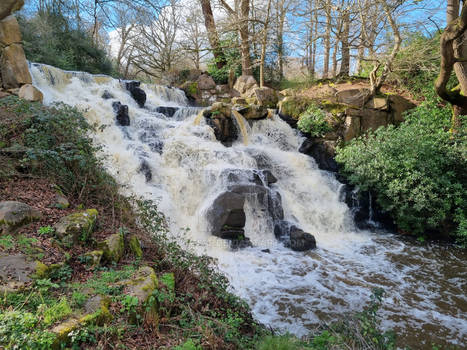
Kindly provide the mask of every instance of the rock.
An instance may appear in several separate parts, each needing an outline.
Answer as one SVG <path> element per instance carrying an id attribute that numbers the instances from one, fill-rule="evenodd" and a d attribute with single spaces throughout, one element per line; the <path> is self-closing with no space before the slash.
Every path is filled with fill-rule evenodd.
<path id="1" fill-rule="evenodd" d="M 41 218 L 42 216 L 40 212 L 26 204 L 20 202 L 12 201 L 4 201 L 0 203 L 0 229 L 2 229 L 4 234 L 13 233 L 22 226 L 23 226 Z"/>
<path id="2" fill-rule="evenodd" d="M 389 109 L 388 100 L 386 97 L 375 97 L 371 99 L 370 99 L 365 106 L 365 108 L 377 109 L 386 111 Z"/>
<path id="3" fill-rule="evenodd" d="M 63 345 L 68 343 L 70 339 L 69 338 L 69 334 L 73 331 L 77 330 L 80 326 L 80 321 L 76 318 L 71 318 L 54 327 L 51 331 L 56 337 L 51 347 L 53 350 L 57 350 L 63 348 Z"/>
<path id="4" fill-rule="evenodd" d="M 399 124 L 404 121 L 404 117 L 403 116 L 404 112 L 405 112 L 416 107 L 417 106 L 407 99 L 401 96 L 397 95 L 390 95 L 389 98 L 389 103 L 392 116 L 392 119 L 395 124 Z"/>
<path id="5" fill-rule="evenodd" d="M 84 306 L 85 311 L 86 315 L 80 318 L 80 324 L 86 325 L 91 324 L 101 326 L 110 323 L 113 318 L 109 310 L 111 299 L 107 296 L 103 296 L 97 295 L 87 300 Z"/>
<path id="6" fill-rule="evenodd" d="M 16 43 L 21 43 L 22 40 L 20 28 L 15 16 L 11 15 L 0 21 L 0 47 L 4 47 Z"/>
<path id="7" fill-rule="evenodd" d="M 70 247 L 74 244 L 84 243 L 89 238 L 93 231 L 97 220 L 98 213 L 96 209 L 88 209 L 88 210 L 72 214 L 61 218 L 55 225 L 55 231 L 57 236 L 65 246 Z"/>
<path id="8" fill-rule="evenodd" d="M 246 105 L 247 103 L 246 98 L 242 97 L 233 97 L 231 101 L 233 103 L 231 104 Z"/>
<path id="9" fill-rule="evenodd" d="M 145 91 L 140 88 L 140 84 L 142 84 L 138 81 L 131 81 L 125 83 L 126 89 L 129 91 L 133 98 L 137 103 L 140 108 L 143 108 L 145 104 L 147 97 Z"/>
<path id="10" fill-rule="evenodd" d="M 242 95 L 246 94 L 249 91 L 253 89 L 258 87 L 257 83 L 254 77 L 250 75 L 243 75 L 239 77 L 238 77 L 233 87 L 234 91 L 235 90 Z"/>
<path id="11" fill-rule="evenodd" d="M 104 259 L 109 262 L 117 262 L 123 257 L 125 248 L 124 243 L 124 239 L 123 234 L 119 233 L 110 235 L 107 239 L 103 241 L 98 243 L 98 248 L 102 250 Z"/>
<path id="12" fill-rule="evenodd" d="M 291 88 L 287 88 L 287 89 L 282 90 L 278 93 L 280 97 L 295 96 L 297 94 L 296 90 L 295 90 Z"/>
<path id="13" fill-rule="evenodd" d="M 263 88 L 257 88 L 253 90 L 254 95 L 256 98 L 260 106 L 268 108 L 275 108 L 278 102 L 278 97 L 276 91 L 270 88 L 266 87 L 261 87 Z"/>
<path id="14" fill-rule="evenodd" d="M 15 255 L 4 255 L 0 256 L 0 293 L 5 294 L 3 293 L 15 292 L 22 289 L 35 278 L 41 278 L 45 275 L 43 269 L 45 265 L 37 261 L 30 261 L 27 256 L 20 254 Z"/>
<path id="15" fill-rule="evenodd" d="M 42 92 L 30 84 L 24 84 L 20 89 L 18 93 L 18 97 L 31 102 L 41 102 L 41 104 L 43 100 L 43 96 Z"/>
<path id="16" fill-rule="evenodd" d="M 93 250 L 95 251 L 88 252 L 84 254 L 85 260 L 86 258 L 86 263 L 88 266 L 95 267 L 100 265 L 101 260 L 104 253 L 103 250 Z"/>
<path id="17" fill-rule="evenodd" d="M 295 251 L 305 251 L 316 248 L 316 241 L 313 235 L 309 234 L 298 228 L 292 225 L 290 232 L 290 248 Z"/>
<path id="18" fill-rule="evenodd" d="M 61 193 L 57 193 L 55 197 L 55 200 L 53 206 L 60 209 L 67 209 L 70 205 L 70 204 L 67 198 Z"/>
<path id="19" fill-rule="evenodd" d="M 347 142 L 356 137 L 360 135 L 360 117 L 358 116 L 347 116 L 345 119 L 343 137 L 344 141 Z"/>
<path id="20" fill-rule="evenodd" d="M 112 106 L 116 115 L 117 125 L 125 126 L 129 126 L 130 124 L 129 109 L 127 105 L 123 105 L 119 102 L 114 102 L 113 101 Z"/>
<path id="21" fill-rule="evenodd" d="M 260 251 L 266 253 L 270 254 L 271 253 L 270 249 L 264 249 Z"/>
<path id="22" fill-rule="evenodd" d="M 204 73 L 200 75 L 196 81 L 200 90 L 209 90 L 216 89 L 216 84 L 212 77 L 209 75 L 205 73 Z"/>
<path id="23" fill-rule="evenodd" d="M 3 0 L 0 4 L 0 20 L 2 20 L 6 17 L 19 10 L 22 8 L 24 4 L 24 0 Z"/>
<path id="24" fill-rule="evenodd" d="M 217 197 L 207 212 L 207 217 L 211 225 L 211 233 L 215 236 L 226 239 L 233 239 L 239 235 L 244 235 L 243 228 L 246 220 L 243 208 L 244 207 L 245 199 L 243 195 L 232 192 L 224 192 Z M 230 232 L 235 226 L 235 233 Z M 229 228 L 228 222 L 231 224 Z"/>
<path id="25" fill-rule="evenodd" d="M 253 104 L 246 106 L 235 107 L 235 108 L 245 119 L 250 120 L 265 119 L 268 115 L 268 111 L 265 107 Z"/>
<path id="26" fill-rule="evenodd" d="M 146 182 L 150 182 L 152 179 L 152 173 L 151 168 L 147 162 L 145 161 L 147 160 L 143 160 L 138 170 L 138 172 L 140 172 L 144 174 L 146 181 Z"/>
<path id="27" fill-rule="evenodd" d="M 138 299 L 138 306 L 134 312 L 130 316 L 131 322 L 136 322 L 138 313 L 139 314 L 144 317 L 147 323 L 150 323 L 157 327 L 159 319 L 158 310 L 158 305 L 155 299 L 152 304 L 148 304 L 150 297 L 158 287 L 158 280 L 154 271 L 150 266 L 144 266 L 140 268 L 126 284 L 127 294 Z"/>
<path id="28" fill-rule="evenodd" d="M 155 109 L 156 112 L 159 113 L 164 114 L 165 116 L 170 118 L 174 116 L 175 114 L 179 109 L 178 107 L 170 107 L 160 106 Z"/>
<path id="29" fill-rule="evenodd" d="M 369 110 L 365 109 L 361 111 L 360 126 L 361 132 L 364 133 L 370 130 L 376 131 L 375 130 L 382 126 L 387 126 L 389 123 L 390 116 L 387 112 L 376 110 Z"/>
<path id="30" fill-rule="evenodd" d="M 274 234 L 277 239 L 282 240 L 286 238 L 290 237 L 290 229 L 292 225 L 287 221 L 283 220 L 277 220 L 274 225 Z"/>
<path id="31" fill-rule="evenodd" d="M 2 91 L 0 91 L 0 99 L 2 99 L 2 98 L 10 96 L 10 94 L 6 92 Z M 0 87 L 1 85 L 1 78 L 0 80 Z"/>
<path id="32" fill-rule="evenodd" d="M 321 140 L 317 141 L 306 139 L 300 147 L 299 152 L 306 154 L 314 158 L 319 168 L 323 170 L 334 172 L 338 172 L 338 167 L 337 163 L 334 159 L 335 153 L 335 143 L 331 141 L 323 141 Z"/>
<path id="33" fill-rule="evenodd" d="M 312 102 L 311 100 L 303 96 L 288 96 L 278 103 L 279 110 L 279 116 L 285 120 L 292 119 L 296 122 L 299 118 L 302 113 L 306 111 Z"/>
<path id="34" fill-rule="evenodd" d="M 237 129 L 231 117 L 230 106 L 222 103 L 216 103 L 211 107 L 203 111 L 203 115 L 205 118 L 207 124 L 213 129 L 216 139 L 221 142 L 226 146 L 229 146 L 237 139 L 238 135 Z"/>
<path id="35" fill-rule="evenodd" d="M 142 258 L 143 256 L 143 252 L 142 250 L 140 241 L 137 236 L 133 235 L 131 235 L 129 241 L 129 248 L 132 253 L 138 258 Z"/>
<path id="36" fill-rule="evenodd" d="M 252 244 L 249 238 L 243 236 L 237 239 L 232 239 L 230 242 L 230 247 L 232 250 L 236 250 L 252 247 Z"/>
<path id="37" fill-rule="evenodd" d="M 31 76 L 29 72 L 28 64 L 22 46 L 19 44 L 13 44 L 8 46 L 3 49 L 2 56 L 0 62 L 2 82 L 5 89 L 17 88 L 25 84 L 31 84 L 32 80 Z"/>
<path id="38" fill-rule="evenodd" d="M 338 91 L 336 95 L 338 103 L 342 103 L 353 106 L 354 107 L 359 108 L 363 107 L 366 98 L 369 94 L 371 90 L 364 88 L 359 88 L 355 89 L 350 89 Z"/>
<path id="39" fill-rule="evenodd" d="M 268 186 L 272 184 L 277 182 L 277 178 L 274 176 L 270 170 L 261 170 L 259 173 L 261 177 L 265 184 L 266 185 Z"/>
<path id="40" fill-rule="evenodd" d="M 180 89 L 184 91 L 186 96 L 192 103 L 194 102 L 198 102 L 201 96 L 200 95 L 199 89 L 198 87 L 198 83 L 194 81 L 187 81 L 181 85 Z"/>
<path id="41" fill-rule="evenodd" d="M 106 89 L 101 97 L 106 100 L 111 99 L 115 98 L 114 97 L 114 95 L 112 94 L 107 90 Z"/>

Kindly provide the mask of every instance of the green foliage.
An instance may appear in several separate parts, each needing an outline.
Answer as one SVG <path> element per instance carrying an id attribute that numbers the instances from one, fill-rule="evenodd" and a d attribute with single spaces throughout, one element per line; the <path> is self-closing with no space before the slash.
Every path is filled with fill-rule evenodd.
<path id="1" fill-rule="evenodd" d="M 320 137 L 324 136 L 328 132 L 332 130 L 332 129 L 329 125 L 325 119 L 327 114 L 317 106 L 312 103 L 305 112 L 300 115 L 299 120 L 297 125 L 299 130 L 305 133 L 309 134 L 313 137 Z"/>
<path id="2" fill-rule="evenodd" d="M 11 235 L 3 235 L 1 236 L 0 237 L 0 245 L 3 249 L 7 250 L 12 248 L 15 246 L 14 239 Z"/>
<path id="3" fill-rule="evenodd" d="M 467 181 L 467 159 L 466 155 L 467 135 L 464 121 L 462 129 L 455 133 L 449 132 L 451 113 L 450 108 L 441 108 L 434 102 L 423 104 L 406 116 L 406 121 L 397 128 L 393 126 L 379 129 L 366 138 L 362 137 L 354 140 L 346 147 L 338 149 L 337 161 L 342 164 L 344 173 L 348 175 L 350 181 L 365 190 L 369 189 L 375 192 L 379 205 L 392 215 L 401 230 L 418 235 L 435 231 L 456 235 L 460 244 L 467 244 L 467 234 L 465 230 L 467 195 L 465 185 Z"/>
<path id="4" fill-rule="evenodd" d="M 174 350 L 202 350 L 202 348 L 201 346 L 196 344 L 192 339 L 188 339 L 183 345 L 175 347 Z"/>
<path id="5" fill-rule="evenodd" d="M 256 349 L 259 350 L 299 350 L 304 349 L 300 341 L 296 338 L 292 336 L 288 335 L 282 335 L 278 336 L 268 336 L 263 339 L 258 345 Z"/>
<path id="6" fill-rule="evenodd" d="M 67 298 L 62 298 L 59 302 L 52 306 L 44 310 L 43 315 L 43 321 L 46 326 L 50 325 L 64 318 L 72 313 L 72 312 L 71 308 L 66 299 Z"/>
<path id="7" fill-rule="evenodd" d="M 38 234 L 43 235 L 50 235 L 54 233 L 54 228 L 50 226 L 43 226 L 38 229 Z"/>
<path id="8" fill-rule="evenodd" d="M 74 291 L 72 294 L 71 298 L 72 304 L 75 307 L 79 308 L 83 306 L 86 303 L 88 296 L 78 291 Z"/>
<path id="9" fill-rule="evenodd" d="M 139 302 L 137 297 L 129 295 L 125 295 L 122 299 L 121 301 L 122 307 L 120 310 L 120 312 L 129 314 L 133 314 Z"/>
<path id="10" fill-rule="evenodd" d="M 21 118 L 21 122 L 13 126 L 7 126 L 11 129 L 4 132 L 5 142 L 11 142 L 9 134 L 20 134 L 16 141 L 21 143 L 26 150 L 25 156 L 22 160 L 22 166 L 28 168 L 34 174 L 50 179 L 62 188 L 66 194 L 77 195 L 79 199 L 85 201 L 91 198 L 100 198 L 111 192 L 116 192 L 118 187 L 112 177 L 106 173 L 102 165 L 102 160 L 95 155 L 98 149 L 92 145 L 92 141 L 88 134 L 94 129 L 87 122 L 83 115 L 78 109 L 62 104 L 58 104 L 52 108 L 44 107 L 39 104 L 29 102 L 13 97 L 9 97 L 0 100 L 0 106 Z"/>
<path id="11" fill-rule="evenodd" d="M 99 47 L 95 45 L 90 35 L 86 31 L 70 28 L 68 20 L 62 13 L 56 12 L 51 8 L 44 11 L 36 13 L 32 18 L 19 17 L 20 26 L 22 30 L 23 41 L 26 56 L 29 61 L 43 63 L 51 65 L 67 70 L 77 70 L 97 74 L 97 73 L 112 74 L 112 64 L 104 48 Z"/>
<path id="12" fill-rule="evenodd" d="M 229 38 L 221 41 L 220 46 L 225 47 L 223 50 L 224 56 L 226 61 L 226 65 L 220 69 L 217 67 L 216 62 L 214 58 L 208 65 L 208 72 L 217 84 L 227 84 L 229 79 L 230 70 L 232 69 L 234 72 L 236 77 L 240 76 L 242 72 L 241 67 L 241 54 L 239 50 L 235 47 L 234 42 L 234 38 Z"/>

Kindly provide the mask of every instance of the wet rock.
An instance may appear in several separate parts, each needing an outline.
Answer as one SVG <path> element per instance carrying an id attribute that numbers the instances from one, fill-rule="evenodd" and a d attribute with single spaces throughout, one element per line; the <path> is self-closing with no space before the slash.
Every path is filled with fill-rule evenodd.
<path id="1" fill-rule="evenodd" d="M 112 106 L 116 115 L 117 125 L 125 126 L 129 126 L 130 124 L 129 109 L 127 105 L 123 105 L 119 102 L 114 102 L 113 101 Z"/>
<path id="2" fill-rule="evenodd" d="M 270 249 L 264 249 L 260 251 L 266 253 L 270 254 L 271 253 Z"/>
<path id="3" fill-rule="evenodd" d="M 3 232 L 3 234 L 14 233 L 18 229 L 23 226 L 41 218 L 42 217 L 41 213 L 37 210 L 24 203 L 20 202 L 12 201 L 4 201 L 0 203 L 0 228 Z"/>
<path id="4" fill-rule="evenodd" d="M 202 112 L 207 124 L 213 129 L 216 139 L 221 142 L 226 146 L 230 146 L 238 137 L 238 132 L 236 127 L 231 117 L 230 105 L 225 104 L 221 103 L 215 103 L 211 108 L 206 109 Z"/>
<path id="5" fill-rule="evenodd" d="M 112 94 L 107 90 L 106 89 L 101 97 L 106 100 L 111 99 L 115 98 L 114 97 L 114 95 Z"/>
<path id="6" fill-rule="evenodd" d="M 290 232 L 290 248 L 295 251 L 307 251 L 316 248 L 316 241 L 313 235 L 309 234 L 298 228 L 292 225 Z"/>
<path id="7" fill-rule="evenodd" d="M 179 109 L 178 107 L 170 107 L 160 106 L 155 109 L 155 111 L 158 113 L 164 114 L 165 116 L 170 118 L 174 116 L 175 114 Z"/>
<path id="8" fill-rule="evenodd" d="M 150 167 L 148 163 L 144 160 L 143 160 L 138 171 L 144 174 L 146 181 L 146 182 L 150 182 L 152 179 L 152 172 Z"/>
<path id="9" fill-rule="evenodd" d="M 274 176 L 270 170 L 261 170 L 254 173 L 258 174 L 261 179 L 262 183 L 264 183 L 264 185 L 268 186 L 277 182 L 277 178 Z"/>
<path id="10" fill-rule="evenodd" d="M 232 239 L 230 242 L 230 248 L 233 250 L 238 250 L 250 247 L 252 247 L 252 244 L 249 238 L 245 237 L 240 237 L 240 239 Z"/>
<path id="11" fill-rule="evenodd" d="M 207 212 L 207 217 L 211 225 L 211 233 L 215 236 L 222 238 L 229 239 L 235 238 L 240 234 L 244 234 L 243 229 L 245 222 L 245 214 L 243 209 L 245 201 L 244 196 L 233 192 L 224 192 L 217 197 Z M 236 228 L 236 233 L 229 232 L 232 227 Z M 226 223 L 231 223 L 230 227 Z"/>
<path id="12" fill-rule="evenodd" d="M 88 210 L 72 214 L 61 218 L 55 225 L 55 232 L 62 244 L 68 247 L 81 243 L 86 242 L 93 232 L 97 219 L 98 213 L 96 209 L 88 209 Z"/>
<path id="13" fill-rule="evenodd" d="M 111 235 L 105 240 L 97 244 L 98 248 L 102 250 L 104 259 L 109 262 L 117 262 L 123 257 L 125 248 L 124 243 L 124 238 L 122 233 L 118 233 Z"/>
<path id="14" fill-rule="evenodd" d="M 130 93 L 135 101 L 137 102 L 139 107 L 142 108 L 144 107 L 146 100 L 147 97 L 145 91 L 140 88 L 140 84 L 142 84 L 138 81 L 130 81 L 125 84 L 126 88 Z"/>
<path id="15" fill-rule="evenodd" d="M 138 299 L 138 305 L 136 309 L 130 316 L 131 322 L 136 322 L 138 313 L 147 323 L 152 324 L 157 327 L 159 321 L 158 306 L 156 299 L 149 305 L 149 298 L 158 287 L 158 280 L 154 271 L 150 266 L 144 266 L 140 268 L 126 284 L 127 294 Z"/>
<path id="16" fill-rule="evenodd" d="M 299 148 L 299 152 L 306 154 L 314 158 L 317 164 L 320 169 L 328 171 L 337 172 L 338 170 L 338 164 L 334 159 L 335 151 L 328 141 L 317 141 L 306 139 Z"/>

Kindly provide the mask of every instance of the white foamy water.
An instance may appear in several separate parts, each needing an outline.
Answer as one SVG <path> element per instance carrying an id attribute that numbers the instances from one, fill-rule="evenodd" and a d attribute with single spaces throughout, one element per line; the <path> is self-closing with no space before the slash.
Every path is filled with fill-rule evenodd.
<path id="1" fill-rule="evenodd" d="M 404 242 L 394 235 L 359 230 L 354 226 L 348 207 L 339 200 L 339 184 L 332 175 L 319 170 L 313 159 L 297 151 L 302 141 L 298 134 L 279 118 L 258 121 L 246 126 L 248 137 L 247 146 L 240 140 L 227 148 L 217 141 L 211 128 L 203 120 L 195 126 L 196 109 L 189 109 L 184 94 L 180 90 L 152 85 L 141 85 L 147 95 L 146 108 L 140 108 L 118 80 L 103 76 L 67 72 L 48 66 L 32 64 L 31 71 L 35 85 L 43 92 L 45 105 L 60 101 L 84 110 L 88 121 L 103 127 L 93 135 L 95 142 L 102 146 L 107 157 L 106 164 L 111 174 L 123 185 L 128 193 L 155 200 L 168 219 L 172 234 L 176 235 L 188 228 L 187 237 L 196 242 L 196 249 L 217 259 L 220 270 L 228 276 L 234 292 L 248 302 L 258 320 L 275 328 L 302 336 L 307 334 L 321 322 L 328 322 L 348 311 L 358 311 L 368 302 L 373 288 L 383 287 L 387 293 L 384 302 L 384 325 L 396 329 L 401 335 L 404 344 L 416 349 L 431 349 L 431 342 L 461 346 L 466 343 L 467 331 L 467 274 L 465 253 L 440 246 L 419 246 Z M 211 235 L 205 213 L 215 198 L 231 184 L 228 175 L 230 171 L 245 172 L 255 169 L 269 169 L 279 181 L 270 186 L 281 194 L 285 218 L 316 237 L 318 249 L 305 253 L 293 252 L 275 239 L 268 215 L 250 198 L 245 205 L 246 218 L 245 235 L 251 239 L 253 247 L 231 252 L 226 242 Z M 129 127 L 116 126 L 112 104 L 115 100 L 129 106 L 131 123 Z M 156 112 L 157 106 L 182 107 L 170 118 Z M 143 161 L 149 166 L 153 177 L 148 183 L 140 170 Z M 106 101 L 101 97 L 106 90 L 114 96 Z"/>

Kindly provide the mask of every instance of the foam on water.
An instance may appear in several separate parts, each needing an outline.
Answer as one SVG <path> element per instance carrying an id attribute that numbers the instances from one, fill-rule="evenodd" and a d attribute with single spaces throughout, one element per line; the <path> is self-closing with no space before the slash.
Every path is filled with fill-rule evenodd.
<path id="1" fill-rule="evenodd" d="M 211 128 L 200 118 L 195 122 L 199 109 L 189 107 L 183 92 L 172 88 L 143 84 L 147 97 L 146 108 L 139 108 L 119 80 L 77 72 L 65 72 L 50 66 L 31 64 L 34 85 L 44 93 L 44 103 L 63 102 L 83 109 L 89 122 L 103 126 L 93 136 L 95 142 L 103 147 L 109 172 L 123 185 L 128 193 L 155 200 L 169 220 L 171 232 L 175 235 L 187 228 L 189 238 L 197 242 L 196 249 L 217 259 L 219 268 L 228 276 L 234 292 L 247 300 L 257 318 L 265 324 L 303 336 L 322 322 L 328 322 L 348 311 L 359 311 L 369 299 L 373 288 L 382 286 L 386 291 L 384 314 L 386 327 L 395 327 L 403 336 L 404 344 L 419 348 L 431 349 L 431 342 L 462 345 L 467 338 L 466 259 L 465 253 L 440 246 L 419 246 L 404 242 L 390 234 L 362 231 L 355 229 L 348 207 L 339 199 L 340 185 L 332 175 L 319 170 L 313 160 L 297 151 L 302 141 L 301 137 L 278 117 L 249 124 L 241 120 L 244 137 L 228 148 L 217 141 Z M 245 235 L 251 239 L 254 247 L 231 252 L 226 242 L 210 235 L 205 214 L 215 197 L 225 190 L 228 184 L 225 173 L 232 170 L 270 169 L 278 181 L 272 186 L 281 193 L 286 220 L 293 222 L 316 237 L 318 249 L 312 252 L 300 253 L 289 250 L 276 240 L 266 214 L 250 199 L 245 206 L 246 217 Z M 129 106 L 131 125 L 127 127 L 116 126 L 112 105 L 115 100 Z M 158 106 L 180 107 L 172 119 L 155 111 Z M 140 170 L 143 160 L 152 171 L 152 180 L 148 182 Z M 106 90 L 115 97 L 107 100 L 101 97 Z"/>

